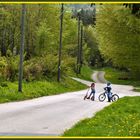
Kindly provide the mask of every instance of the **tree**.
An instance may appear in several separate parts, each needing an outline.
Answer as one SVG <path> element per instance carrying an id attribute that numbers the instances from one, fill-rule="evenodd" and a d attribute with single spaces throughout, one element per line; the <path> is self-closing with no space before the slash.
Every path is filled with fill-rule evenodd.
<path id="1" fill-rule="evenodd" d="M 89 5 L 89 7 L 84 9 L 84 8 L 81 9 L 80 14 L 81 19 L 84 26 L 86 26 L 90 25 L 95 24 L 95 19 L 96 21 L 95 16 L 96 12 L 95 14 L 96 10 L 96 8 L 95 7 L 91 8 Z M 75 9 L 75 10 L 72 11 L 72 18 L 77 18 L 78 16 L 79 11 Z"/>
<path id="2" fill-rule="evenodd" d="M 126 7 L 129 7 L 131 9 L 131 13 L 137 16 L 139 16 L 140 14 L 140 4 L 122 4 Z"/>
<path id="3" fill-rule="evenodd" d="M 126 68 L 130 71 L 131 71 L 134 76 L 135 74 L 135 77 L 139 78 L 140 66 L 139 64 L 140 60 L 140 35 L 139 37 L 140 29 L 140 21 L 136 16 L 132 15 L 130 10 L 127 9 L 120 5 L 114 5 L 116 6 L 108 5 L 102 5 L 100 9 L 98 15 L 97 13 L 97 18 L 96 27 L 98 40 L 99 44 L 99 48 L 102 54 L 106 60 L 111 61 L 112 61 L 113 65 L 114 65 L 120 68 Z"/>
<path id="4" fill-rule="evenodd" d="M 88 46 L 89 50 L 86 55 L 88 57 L 86 57 L 88 64 L 92 66 L 99 67 L 103 65 L 104 63 L 104 61 L 102 57 L 101 56 L 98 46 L 97 38 L 96 37 L 97 35 L 95 27 L 89 26 L 85 28 L 85 34 L 84 32 L 85 40 L 86 44 L 87 42 L 87 48 Z"/>

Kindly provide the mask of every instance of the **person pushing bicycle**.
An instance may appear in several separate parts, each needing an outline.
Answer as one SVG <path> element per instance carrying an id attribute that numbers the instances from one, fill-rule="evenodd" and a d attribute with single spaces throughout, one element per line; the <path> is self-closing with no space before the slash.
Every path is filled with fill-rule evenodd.
<path id="1" fill-rule="evenodd" d="M 108 102 L 112 102 L 111 101 L 112 92 L 111 94 L 112 87 L 111 89 L 111 84 L 112 83 L 108 82 L 106 87 L 103 89 L 106 90 L 108 99 Z"/>
<path id="2" fill-rule="evenodd" d="M 108 82 L 106 87 L 104 87 L 105 92 L 101 93 L 98 98 L 99 100 L 99 101 L 103 102 L 106 98 L 107 97 L 108 98 L 108 102 L 112 102 L 111 101 L 113 102 L 118 100 L 119 98 L 118 94 L 113 94 L 111 90 L 112 90 L 111 85 L 112 84 Z"/>

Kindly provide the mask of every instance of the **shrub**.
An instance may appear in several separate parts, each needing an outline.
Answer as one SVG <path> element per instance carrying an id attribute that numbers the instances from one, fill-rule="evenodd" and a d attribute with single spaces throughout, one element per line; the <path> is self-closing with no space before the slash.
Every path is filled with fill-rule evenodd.
<path id="1" fill-rule="evenodd" d="M 57 75 L 58 60 L 58 56 L 57 55 L 49 54 L 45 57 L 44 56 L 44 60 L 43 63 L 44 61 L 43 66 L 43 75 L 48 77 L 51 78 Z"/>
<path id="2" fill-rule="evenodd" d="M 69 56 L 65 56 L 63 60 L 62 59 L 61 69 L 62 67 L 61 72 L 65 75 L 66 74 L 70 74 L 74 72 L 75 71 L 76 63 L 76 59 Z"/>
<path id="3" fill-rule="evenodd" d="M 24 76 L 23 74 L 24 78 L 28 81 L 31 81 L 37 79 L 39 79 L 41 77 L 43 69 L 42 63 L 41 59 L 37 58 L 33 58 L 33 59 L 26 61 L 25 60 L 24 67 Z"/>
<path id="4" fill-rule="evenodd" d="M 44 57 L 37 57 L 29 60 L 24 63 L 24 78 L 28 81 L 29 81 L 40 79 L 43 77 L 53 78 L 56 77 L 58 68 L 58 57 L 57 55 L 49 54 Z M 75 66 L 75 58 L 70 57 L 68 56 L 64 56 L 66 57 L 62 58 L 61 65 L 61 74 L 63 75 L 70 74 L 73 70 L 74 72 Z"/>
<path id="5" fill-rule="evenodd" d="M 7 66 L 8 66 L 6 57 L 0 57 L 0 78 L 1 80 L 6 79 L 6 72 Z"/>
<path id="6" fill-rule="evenodd" d="M 8 84 L 6 82 L 2 82 L 1 84 L 0 82 L 0 86 L 3 87 L 8 87 Z"/>
<path id="7" fill-rule="evenodd" d="M 6 75 L 6 79 L 12 81 L 16 80 L 18 77 L 19 63 L 19 56 L 11 56 L 13 57 L 8 57 L 7 60 L 7 65 L 8 63 L 7 67 L 6 72 L 7 70 Z"/>

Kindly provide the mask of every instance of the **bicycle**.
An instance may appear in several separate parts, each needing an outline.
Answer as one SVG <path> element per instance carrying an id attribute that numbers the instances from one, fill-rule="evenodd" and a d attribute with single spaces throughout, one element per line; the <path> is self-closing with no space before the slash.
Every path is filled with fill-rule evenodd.
<path id="1" fill-rule="evenodd" d="M 102 102 L 106 99 L 107 95 L 107 91 L 105 89 L 105 92 L 99 95 L 98 99 L 100 99 L 98 100 Z M 117 101 L 119 98 L 119 97 L 117 94 L 113 94 L 111 91 L 111 99 L 109 99 L 113 102 Z"/>

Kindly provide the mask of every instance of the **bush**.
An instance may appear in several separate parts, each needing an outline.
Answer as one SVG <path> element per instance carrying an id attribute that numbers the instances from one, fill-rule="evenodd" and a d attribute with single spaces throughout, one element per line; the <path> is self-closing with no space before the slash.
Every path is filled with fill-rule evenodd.
<path id="1" fill-rule="evenodd" d="M 17 79 L 18 71 L 18 67 L 19 59 L 17 57 L 19 56 L 15 56 L 11 57 L 6 57 L 8 58 L 4 57 L 0 57 L 0 77 L 1 81 L 6 80 L 15 81 L 13 80 Z"/>
<path id="2" fill-rule="evenodd" d="M 37 58 L 33 58 L 33 59 L 26 61 L 25 60 L 24 67 L 24 75 L 23 76 L 26 80 L 27 81 L 31 81 L 37 79 L 39 79 L 41 77 L 43 69 L 42 63 L 41 59 Z"/>
<path id="3" fill-rule="evenodd" d="M 43 70 L 43 75 L 48 77 L 51 78 L 57 75 L 58 61 L 58 56 L 57 55 L 49 54 L 44 58 L 42 59 L 44 59 Z"/>
<path id="4" fill-rule="evenodd" d="M 43 57 L 35 57 L 29 60 L 25 61 L 24 60 L 23 73 L 23 78 L 27 81 L 40 80 L 45 77 L 46 78 L 51 78 L 51 79 L 57 76 L 58 66 L 58 55 L 49 54 Z M 18 79 L 19 61 L 19 56 L 14 56 L 10 57 L 0 57 L 0 81 L 7 80 L 14 81 Z M 61 73 L 64 77 L 66 74 L 70 74 L 74 71 L 75 67 L 75 62 L 76 62 L 75 58 L 73 58 L 67 55 L 64 55 L 61 61 Z"/>
<path id="5" fill-rule="evenodd" d="M 58 57 L 57 55 L 49 54 L 47 56 L 43 57 L 37 57 L 27 61 L 24 64 L 24 77 L 26 80 L 27 81 L 31 81 L 37 79 L 35 80 L 39 79 L 38 80 L 44 77 L 49 78 L 53 78 L 57 76 L 58 66 Z M 62 58 L 61 63 L 61 74 L 65 76 L 67 74 L 73 73 L 71 72 L 74 71 L 75 67 L 75 58 L 70 57 L 68 56 L 64 56 L 64 58 Z"/>
<path id="6" fill-rule="evenodd" d="M 65 74 L 64 75 L 73 73 L 75 71 L 76 65 L 76 59 L 69 56 L 65 56 L 63 60 L 62 59 L 61 68 L 61 73 Z"/>
<path id="7" fill-rule="evenodd" d="M 50 54 L 44 57 L 37 57 L 27 61 L 24 64 L 24 77 L 26 80 L 27 81 L 38 80 L 45 76 L 46 77 L 52 78 L 52 77 L 56 76 L 57 72 L 57 57 L 53 55 Z"/>
<path id="8" fill-rule="evenodd" d="M 8 63 L 7 68 L 7 72 L 6 76 L 7 80 L 13 81 L 17 79 L 18 77 L 19 63 L 19 56 L 11 56 L 13 57 L 8 57 L 7 60 L 7 65 Z"/>
<path id="9" fill-rule="evenodd" d="M 1 81 L 5 79 L 6 79 L 6 72 L 7 66 L 8 66 L 6 57 L 0 57 L 0 77 Z"/>
<path id="10" fill-rule="evenodd" d="M 8 84 L 6 82 L 2 82 L 1 84 L 0 82 L 0 86 L 3 87 L 8 87 Z"/>

